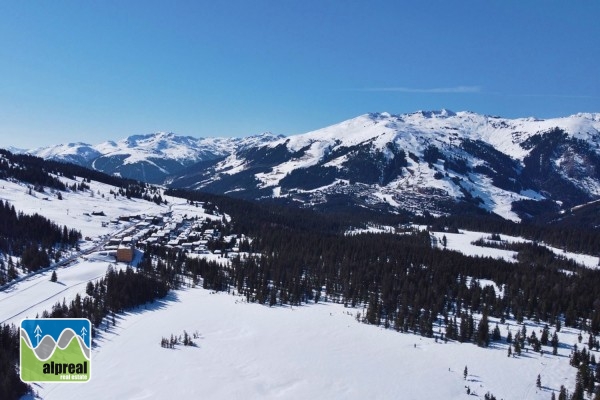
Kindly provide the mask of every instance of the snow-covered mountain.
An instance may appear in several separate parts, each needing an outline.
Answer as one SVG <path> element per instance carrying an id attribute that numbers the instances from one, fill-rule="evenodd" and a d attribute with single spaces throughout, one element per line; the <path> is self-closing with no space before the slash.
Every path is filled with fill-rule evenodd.
<path id="1" fill-rule="evenodd" d="M 333 209 L 352 207 L 439 214 L 480 207 L 514 221 L 548 211 L 558 211 L 600 198 L 600 114 L 585 113 L 545 120 L 533 118 L 509 119 L 472 113 L 442 110 L 396 115 L 385 113 L 367 114 L 315 131 L 288 137 L 266 134 L 244 138 L 213 138 L 199 139 L 164 133 L 130 137 L 118 142 L 108 142 L 95 146 L 77 144 L 34 150 L 31 154 L 74 162 L 106 172 L 148 181 L 253 199 L 276 199 L 312 208 Z"/>
<path id="2" fill-rule="evenodd" d="M 276 139 L 274 135 L 267 133 L 261 135 L 244 138 L 196 138 L 188 136 L 179 136 L 172 133 L 159 132 L 145 135 L 134 135 L 117 142 L 109 141 L 96 145 L 92 145 L 84 143 L 73 143 L 48 147 L 27 151 L 27 153 L 47 159 L 52 159 L 69 162 L 88 167 L 107 173 L 144 181 L 151 183 L 163 183 L 167 176 L 177 173 L 186 167 L 199 162 L 218 159 L 229 154 L 236 147 L 243 148 L 250 145 L 255 145 Z"/>
<path id="3" fill-rule="evenodd" d="M 300 202 L 306 206 L 324 208 L 355 206 L 380 209 L 438 213 L 450 212 L 458 207 L 477 206 L 514 220 L 564 206 L 574 206 L 600 197 L 600 114 L 579 114 L 568 117 L 543 120 L 531 118 L 507 119 L 466 112 L 442 111 L 397 115 L 382 113 L 367 114 L 320 130 L 277 140 L 258 146 L 237 151 L 211 166 L 205 165 L 171 181 L 171 185 L 255 198 L 275 197 Z"/>

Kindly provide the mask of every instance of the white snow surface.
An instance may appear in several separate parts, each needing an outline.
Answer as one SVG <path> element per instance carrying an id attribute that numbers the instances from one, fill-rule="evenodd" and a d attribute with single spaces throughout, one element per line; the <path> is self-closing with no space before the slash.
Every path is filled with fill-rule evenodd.
<path id="1" fill-rule="evenodd" d="M 24 184 L 0 180 L 0 199 L 7 201 L 13 205 L 17 211 L 21 211 L 27 214 L 39 214 L 62 225 L 81 231 L 83 236 L 95 237 L 116 232 L 129 225 L 128 223 L 112 224 L 110 221 L 121 216 L 146 214 L 154 215 L 169 211 L 169 206 L 161 205 L 139 199 L 127 199 L 121 196 L 117 199 L 109 192 L 117 190 L 112 186 L 96 182 L 90 182 L 90 191 L 60 192 L 64 200 L 59 200 L 56 194 L 46 189 L 45 194 L 34 191 L 29 195 L 29 188 Z M 71 185 L 75 182 L 63 177 L 59 178 L 66 184 Z M 106 216 L 93 216 L 92 212 L 104 212 Z M 102 227 L 102 222 L 109 223 L 106 227 Z M 178 199 L 181 203 L 185 200 Z"/>
<path id="2" fill-rule="evenodd" d="M 502 259 L 511 262 L 516 262 L 516 258 L 517 252 L 513 251 L 473 245 L 472 242 L 481 239 L 485 239 L 489 238 L 490 234 L 465 230 L 459 230 L 459 233 L 437 232 L 431 232 L 431 236 L 435 239 L 434 243 L 437 247 L 442 248 L 442 238 L 446 236 L 448 250 L 454 250 L 462 253 L 468 256 L 489 257 L 497 259 Z M 595 269 L 599 268 L 600 258 L 596 256 L 565 251 L 555 247 L 542 243 L 537 243 L 544 246 L 553 252 L 558 256 L 566 258 L 586 267 Z M 528 239 L 501 234 L 500 237 L 503 241 L 515 243 L 533 243 L 533 241 Z"/>
<path id="3" fill-rule="evenodd" d="M 291 153 L 303 150 L 302 154 L 273 166 L 270 170 L 255 175 L 263 188 L 280 186 L 281 180 L 294 171 L 323 163 L 323 167 L 344 168 L 344 164 L 351 156 L 342 152 L 337 156 L 324 162 L 325 157 L 338 149 L 359 145 L 366 146 L 373 152 L 380 152 L 389 158 L 392 154 L 388 147 L 390 143 L 407 154 L 412 153 L 421 158 L 427 146 L 433 145 L 454 157 L 463 158 L 471 168 L 483 162 L 464 151 L 461 147 L 462 140 L 483 141 L 520 163 L 531 150 L 521 147 L 521 143 L 537 134 L 542 134 L 554 128 L 561 128 L 570 136 L 596 144 L 600 143 L 600 114 L 579 114 L 567 117 L 542 120 L 534 118 L 506 119 L 467 112 L 454 112 L 443 110 L 438 112 L 428 112 L 422 111 L 410 114 L 393 115 L 385 112 L 366 114 L 325 128 L 268 142 L 264 146 L 272 148 L 284 145 Z M 482 207 L 507 219 L 519 221 L 519 217 L 511 208 L 513 202 L 524 199 L 540 200 L 544 198 L 541 194 L 528 191 L 518 194 L 494 186 L 490 178 L 474 173 L 463 176 L 450 170 L 440 179 L 435 178 L 436 173 L 446 170 L 442 162 L 435 163 L 431 166 L 424 162 L 416 162 L 407 157 L 408 166 L 404 170 L 401 179 L 373 189 L 389 195 L 425 188 L 440 189 L 452 197 L 459 198 L 463 196 L 453 178 L 460 178 L 462 186 L 474 196 L 483 199 Z M 216 171 L 230 174 L 240 172 L 246 168 L 244 160 L 236 156 L 225 160 L 217 165 Z M 600 183 L 593 179 L 582 179 L 582 188 L 594 196 L 600 195 Z"/>
<path id="4" fill-rule="evenodd" d="M 19 324 L 23 318 L 34 318 L 45 310 L 50 311 L 53 305 L 66 299 L 67 303 L 78 293 L 85 297 L 85 289 L 87 282 L 97 280 L 104 277 L 110 264 L 114 269 L 123 268 L 125 264 L 114 264 L 114 257 L 104 257 L 99 253 L 91 255 L 87 260 L 82 260 L 65 267 L 56 269 L 57 277 L 57 282 L 50 282 L 51 271 L 36 275 L 13 285 L 8 290 L 0 291 L 0 323 L 10 323 Z"/>
<path id="5" fill-rule="evenodd" d="M 360 323 L 353 318 L 357 310 L 330 303 L 293 307 L 269 307 L 242 302 L 240 297 L 196 288 L 174 291 L 165 299 L 118 316 L 116 327 L 102 331 L 92 355 L 92 381 L 84 384 L 43 384 L 37 389 L 43 399 L 149 398 L 274 399 L 325 398 L 361 399 L 416 399 L 441 398 L 450 400 L 469 399 L 465 386 L 482 397 L 488 391 L 503 399 L 549 399 L 551 390 L 558 390 L 561 384 L 571 388 L 575 371 L 568 363 L 568 348 L 560 348 L 558 357 L 528 353 L 516 358 L 508 358 L 506 344 L 500 343 L 487 350 L 471 344 L 446 343 Z M 183 334 L 184 330 L 191 334 L 197 331 L 200 335 L 195 347 L 178 346 L 173 350 L 159 346 L 161 337 Z M 559 339 L 568 344 L 576 342 L 576 333 L 563 328 Z M 544 388 L 539 391 L 535 386 L 537 374 L 541 375 Z M 509 323 L 508 328 L 515 334 L 521 327 Z M 465 365 L 469 371 L 466 381 L 462 376 Z M 508 331 L 504 324 L 501 329 L 504 338 Z"/>
<path id="6" fill-rule="evenodd" d="M 458 233 L 431 231 L 430 235 L 432 239 L 432 245 L 441 249 L 444 248 L 443 243 L 444 235 L 446 238 L 446 249 L 450 250 L 457 251 L 467 256 L 476 257 L 487 257 L 497 259 L 501 259 L 510 262 L 516 262 L 517 251 L 514 251 L 474 245 L 472 243 L 480 239 L 488 239 L 492 234 L 488 233 L 465 230 L 460 229 Z M 584 267 L 595 269 L 600 268 L 600 257 L 591 255 L 571 252 L 560 249 L 541 242 L 537 242 L 538 245 L 542 245 L 556 254 L 557 256 L 569 259 Z M 393 233 L 397 232 L 395 227 L 383 225 L 375 225 L 365 228 L 355 228 L 346 232 L 347 235 L 354 235 L 368 233 Z M 511 236 L 502 234 L 500 236 L 502 241 L 513 243 L 534 243 L 534 241 L 520 237 Z M 421 231 L 427 230 L 427 226 L 420 226 L 412 225 L 413 228 Z M 397 234 L 405 234 L 402 230 Z"/>
<path id="7" fill-rule="evenodd" d="M 118 141 L 108 141 L 95 145 L 80 143 L 61 144 L 27 151 L 21 151 L 44 158 L 55 158 L 70 161 L 89 162 L 101 156 L 125 156 L 123 164 L 130 164 L 141 162 L 153 163 L 150 159 L 158 159 L 173 160 L 184 163 L 192 163 L 200 160 L 207 156 L 213 158 L 228 155 L 235 148 L 244 148 L 258 145 L 264 142 L 274 140 L 276 136 L 269 133 L 242 138 L 218 137 L 199 138 L 188 136 L 180 136 L 173 133 L 163 132 L 141 135 L 133 135 Z"/>
<path id="8" fill-rule="evenodd" d="M 473 140 L 481 140 L 492 145 L 500 151 L 516 159 L 522 160 L 529 152 L 518 145 L 535 134 L 545 132 L 556 127 L 579 139 L 598 142 L 600 138 L 600 114 L 578 114 L 567 117 L 541 120 L 534 118 L 509 119 L 482 115 L 466 111 L 456 113 L 446 110 L 438 111 L 421 111 L 409 114 L 370 113 L 321 129 L 280 139 L 269 144 L 272 148 L 286 142 L 290 150 L 296 151 L 308 145 L 317 153 L 322 155 L 324 150 L 342 146 L 346 147 L 371 141 L 375 147 L 380 148 L 390 142 L 401 144 L 401 148 L 411 150 L 419 153 L 430 144 L 444 144 L 453 147 L 457 136 Z"/>
<path id="9" fill-rule="evenodd" d="M 389 142 L 399 143 L 403 149 L 419 153 L 430 144 L 453 146 L 458 134 L 463 138 L 483 141 L 516 159 L 521 160 L 529 152 L 518 145 L 534 134 L 545 132 L 556 127 L 562 129 L 573 137 L 587 141 L 600 142 L 600 113 L 580 113 L 566 117 L 545 119 L 527 118 L 510 119 L 478 114 L 467 111 L 455 112 L 447 110 L 435 111 L 420 111 L 408 114 L 370 113 L 321 129 L 288 137 L 276 136 L 269 132 L 243 138 L 219 137 L 198 138 L 189 136 L 179 136 L 173 133 L 161 132 L 142 135 L 133 135 L 118 141 L 109 141 L 95 145 L 80 143 L 63 144 L 26 151 L 41 157 L 64 157 L 73 155 L 90 158 L 100 155 L 129 155 L 127 162 L 143 161 L 150 157 L 159 157 L 177 160 L 197 159 L 200 153 L 205 152 L 221 155 L 229 155 L 233 150 L 263 145 L 274 147 L 285 142 L 290 150 L 295 151 L 310 145 L 311 158 L 321 158 L 326 152 L 341 146 L 349 146 L 369 142 L 376 148 L 382 149 Z M 12 149 L 18 152 L 25 152 L 20 149 Z M 306 166 L 311 165 L 307 158 Z"/>

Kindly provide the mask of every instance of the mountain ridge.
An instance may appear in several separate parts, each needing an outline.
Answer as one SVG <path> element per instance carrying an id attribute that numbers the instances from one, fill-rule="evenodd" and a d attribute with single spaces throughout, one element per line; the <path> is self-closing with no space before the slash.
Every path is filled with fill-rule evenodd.
<path id="1" fill-rule="evenodd" d="M 124 140 L 93 146 L 83 144 L 34 150 L 29 153 L 83 164 L 105 172 L 175 187 L 200 190 L 251 199 L 284 201 L 308 208 L 359 207 L 440 215 L 456 212 L 456 207 L 481 208 L 515 221 L 534 217 L 547 209 L 571 207 L 600 198 L 600 113 L 582 113 L 553 119 L 524 118 L 510 119 L 464 111 L 455 112 L 443 109 L 439 111 L 419 111 L 407 114 L 369 113 L 320 129 L 287 137 L 268 133 L 244 138 L 193 138 L 162 132 L 144 135 L 134 135 Z"/>

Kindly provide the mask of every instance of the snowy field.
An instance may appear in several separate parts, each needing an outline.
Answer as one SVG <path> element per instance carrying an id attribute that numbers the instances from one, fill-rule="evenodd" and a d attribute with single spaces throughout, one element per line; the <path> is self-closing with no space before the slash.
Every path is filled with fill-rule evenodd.
<path id="1" fill-rule="evenodd" d="M 8 201 L 17 211 L 21 211 L 26 214 L 39 214 L 60 225 L 64 225 L 81 231 L 84 237 L 97 238 L 105 235 L 114 234 L 132 225 L 131 223 L 123 222 L 116 224 L 109 222 L 122 216 L 139 215 L 164 215 L 172 210 L 174 216 L 202 217 L 209 219 L 221 218 L 205 213 L 203 207 L 197 207 L 187 204 L 187 200 L 166 196 L 162 197 L 169 203 L 159 205 L 145 200 L 133 198 L 128 199 L 123 196 L 114 197 L 110 192 L 119 190 L 113 186 L 93 181 L 88 184 L 91 190 L 72 192 L 61 192 L 62 200 L 57 199 L 57 195 L 46 189 L 46 193 L 40 193 L 33 191 L 30 195 L 28 185 L 2 180 L 0 184 L 0 200 Z M 65 184 L 72 185 L 76 181 L 60 177 Z M 93 216 L 93 212 L 104 213 L 104 216 Z M 103 221 L 107 226 L 102 226 Z"/>
<path id="2" fill-rule="evenodd" d="M 0 185 L 0 199 L 7 201 L 13 205 L 17 211 L 21 211 L 27 214 L 39 214 L 60 225 L 66 225 L 71 228 L 81 231 L 83 236 L 95 238 L 120 231 L 130 224 L 111 224 L 110 221 L 121 216 L 145 214 L 154 215 L 165 213 L 169 210 L 168 206 L 160 205 L 140 199 L 127 199 L 121 196 L 116 199 L 110 194 L 111 190 L 117 190 L 112 186 L 96 182 L 90 182 L 91 191 L 61 192 L 63 200 L 59 200 L 56 195 L 47 190 L 46 194 L 33 191 L 30 196 L 28 186 L 22 184 L 1 180 Z M 75 181 L 62 177 L 60 178 L 65 184 L 72 185 Z M 93 212 L 103 212 L 106 216 L 93 216 Z M 102 226 L 103 222 L 109 225 Z"/>
<path id="3" fill-rule="evenodd" d="M 493 345 L 493 349 L 482 349 L 472 344 L 444 343 L 410 334 L 404 334 L 357 322 L 354 316 L 357 310 L 330 303 L 293 307 L 270 307 L 242 302 L 242 297 L 195 288 L 171 292 L 168 298 L 147 308 L 141 307 L 118 317 L 116 327 L 102 333 L 92 356 L 93 379 L 87 384 L 46 384 L 34 387 L 44 399 L 164 399 L 195 398 L 218 399 L 291 399 L 310 398 L 359 399 L 468 399 L 473 397 L 466 394 L 466 387 L 481 397 L 488 391 L 503 399 L 549 399 L 553 390 L 558 390 L 561 384 L 571 388 L 576 370 L 568 365 L 568 347 L 559 348 L 559 356 L 540 355 L 530 352 L 516 358 L 508 358 L 506 344 Z M 184 329 L 191 334 L 197 331 L 200 335 L 195 347 L 161 348 L 160 338 L 183 334 Z M 571 344 L 577 342 L 576 333 L 562 331 L 560 340 Z M 538 373 L 542 380 L 542 390 L 537 389 L 535 384 Z M 467 379 L 462 378 L 465 365 L 469 372 Z M 509 326 L 514 335 L 521 326 Z M 507 329 L 503 324 L 502 335 L 506 337 Z"/>
<path id="4" fill-rule="evenodd" d="M 62 302 L 63 298 L 68 302 L 78 293 L 84 297 L 87 282 L 96 280 L 104 277 L 109 266 L 112 265 L 114 269 L 124 268 L 125 264 L 114 264 L 114 257 L 105 257 L 99 254 L 93 254 L 89 260 L 76 263 L 56 269 L 57 277 L 57 282 L 50 282 L 51 270 L 35 275 L 13 285 L 6 290 L 0 292 L 0 323 L 10 323 L 19 324 L 23 318 L 35 318 L 37 314 L 41 315 L 44 310 L 50 311 L 52 306 L 58 302 Z"/>
<path id="5" fill-rule="evenodd" d="M 472 243 L 480 239 L 488 239 L 491 234 L 487 233 L 464 230 L 460 229 L 459 233 L 439 232 L 430 232 L 432 239 L 432 245 L 443 249 L 443 237 L 446 236 L 446 249 L 457 251 L 465 255 L 475 257 L 488 257 L 496 259 L 501 259 L 510 262 L 516 262 L 517 251 L 514 251 L 474 245 Z M 558 248 L 542 243 L 537 244 L 542 245 L 560 257 L 564 257 L 588 268 L 600 268 L 600 257 L 595 256 L 564 251 Z M 384 226 L 378 225 L 365 228 L 355 228 L 345 233 L 348 235 L 353 235 L 369 233 L 395 233 L 395 228 L 391 226 Z M 512 243 L 534 243 L 533 241 L 521 237 L 517 237 L 500 234 L 501 241 Z M 413 228 L 423 231 L 428 228 L 423 225 L 413 225 Z M 397 234 L 405 234 L 401 232 Z"/>
<path id="6" fill-rule="evenodd" d="M 459 230 L 458 234 L 454 233 L 440 232 L 430 232 L 435 239 L 435 245 L 442 248 L 442 239 L 445 235 L 447 242 L 446 249 L 458 251 L 466 255 L 470 256 L 489 257 L 499 259 L 503 259 L 510 262 L 516 262 L 516 258 L 517 252 L 513 251 L 473 245 L 472 242 L 481 239 L 488 239 L 491 234 L 464 230 Z M 537 243 L 543 245 L 557 255 L 572 260 L 581 265 L 590 268 L 599 268 L 600 257 L 569 252 L 541 243 Z M 502 234 L 499 237 L 504 241 L 511 243 L 533 243 L 533 241 L 519 237 L 515 237 Z"/>

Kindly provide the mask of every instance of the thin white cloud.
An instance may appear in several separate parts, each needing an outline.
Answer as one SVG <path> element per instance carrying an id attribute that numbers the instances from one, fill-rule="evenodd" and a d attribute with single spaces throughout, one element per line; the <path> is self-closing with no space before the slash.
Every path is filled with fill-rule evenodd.
<path id="1" fill-rule="evenodd" d="M 514 94 L 509 96 L 524 97 L 535 97 L 558 98 L 564 98 L 585 99 L 596 99 L 600 98 L 600 96 L 587 95 L 567 94 Z"/>
<path id="2" fill-rule="evenodd" d="M 384 92 L 390 92 L 413 93 L 428 93 L 432 94 L 449 93 L 477 93 L 481 92 L 481 86 L 458 86 L 456 87 L 449 87 L 427 88 L 420 88 L 398 87 L 390 87 L 368 88 L 360 89 L 361 91 Z"/>

